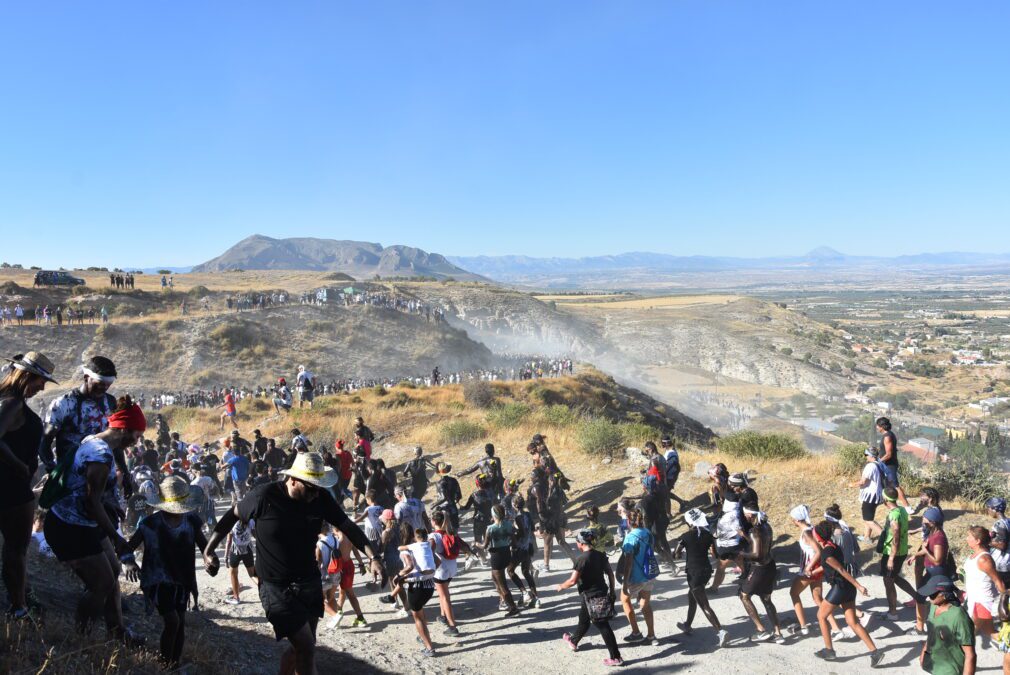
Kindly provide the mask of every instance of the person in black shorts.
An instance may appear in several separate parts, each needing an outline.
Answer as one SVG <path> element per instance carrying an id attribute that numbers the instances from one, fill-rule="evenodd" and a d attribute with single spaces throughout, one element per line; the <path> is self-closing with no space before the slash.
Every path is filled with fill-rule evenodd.
<path id="1" fill-rule="evenodd" d="M 830 586 L 822 601 L 817 616 L 825 646 L 822 650 L 815 652 L 815 656 L 827 660 L 834 660 L 835 656 L 829 619 L 837 607 L 842 607 L 848 627 L 864 642 L 871 654 L 871 667 L 877 667 L 883 655 L 877 650 L 873 641 L 856 616 L 855 600 L 858 592 L 865 596 L 869 595 L 867 589 L 858 582 L 845 567 L 843 553 L 831 538 L 837 525 L 833 521 L 825 520 L 816 525 L 813 532 L 821 548 L 821 562 L 824 572 L 824 582 Z"/>
<path id="2" fill-rule="evenodd" d="M 785 643 L 777 613 L 771 598 L 777 579 L 777 567 L 771 551 L 773 540 L 773 532 L 764 513 L 751 506 L 745 506 L 743 510 L 744 516 L 751 526 L 750 536 L 751 547 L 740 554 L 745 563 L 744 573 L 741 577 L 739 594 L 743 605 L 758 632 L 751 636 L 751 642 L 772 641 L 781 644 Z M 755 595 L 761 598 L 774 631 L 766 631 L 750 598 Z"/>
<path id="3" fill-rule="evenodd" d="M 236 605 L 240 603 L 239 567 L 244 566 L 250 578 L 254 583 L 258 583 L 255 571 L 255 563 L 253 535 L 253 523 L 248 524 L 238 521 L 229 533 L 225 545 L 225 555 L 231 583 L 232 595 L 224 599 L 227 604 Z"/>
<path id="4" fill-rule="evenodd" d="M 291 645 L 281 658 L 281 672 L 315 673 L 315 632 L 318 621 L 323 616 L 323 592 L 319 569 L 315 556 L 316 545 L 323 520 L 339 529 L 357 549 L 364 551 L 370 559 L 373 574 L 386 578 L 380 552 L 374 549 L 362 531 L 349 519 L 328 490 L 338 479 L 335 471 L 325 465 L 320 454 L 315 452 L 297 453 L 291 468 L 282 472 L 284 480 L 258 486 L 220 519 L 204 551 L 205 569 L 210 576 L 216 575 L 221 565 L 214 550 L 239 519 L 247 523 L 254 518 L 256 525 L 256 572 L 259 579 L 259 595 L 268 621 L 272 624 L 277 640 L 287 639 Z"/>
<path id="5" fill-rule="evenodd" d="M 724 647 L 728 641 L 728 633 L 722 626 L 710 605 L 706 592 L 706 587 L 712 576 L 713 571 L 709 556 L 717 557 L 714 538 L 709 530 L 708 519 L 700 509 L 692 509 L 685 514 L 685 519 L 690 529 L 679 538 L 673 557 L 678 560 L 682 553 L 686 555 L 686 577 L 688 588 L 688 609 L 686 621 L 677 623 L 678 628 L 685 634 L 691 634 L 693 621 L 699 606 L 707 619 L 718 632 L 718 647 Z"/>
<path id="6" fill-rule="evenodd" d="M 898 499 L 907 510 L 910 506 L 899 481 L 898 440 L 892 429 L 892 425 L 888 417 L 881 417 L 876 420 L 875 424 L 876 432 L 882 435 L 879 448 L 880 454 L 880 460 L 882 464 L 886 483 L 885 487 L 894 487 L 898 493 Z"/>

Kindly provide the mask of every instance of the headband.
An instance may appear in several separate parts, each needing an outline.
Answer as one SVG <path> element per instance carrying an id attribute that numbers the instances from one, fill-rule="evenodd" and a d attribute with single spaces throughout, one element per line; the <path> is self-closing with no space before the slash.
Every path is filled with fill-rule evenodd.
<path id="1" fill-rule="evenodd" d="M 82 367 L 83 374 L 94 380 L 99 381 L 107 385 L 110 385 L 115 382 L 116 378 L 115 376 L 103 376 L 96 373 L 86 366 Z"/>
<path id="2" fill-rule="evenodd" d="M 147 427 L 146 417 L 138 404 L 134 404 L 127 409 L 111 414 L 108 419 L 109 423 L 109 428 L 120 429 L 124 429 L 132 431 L 145 431 Z"/>

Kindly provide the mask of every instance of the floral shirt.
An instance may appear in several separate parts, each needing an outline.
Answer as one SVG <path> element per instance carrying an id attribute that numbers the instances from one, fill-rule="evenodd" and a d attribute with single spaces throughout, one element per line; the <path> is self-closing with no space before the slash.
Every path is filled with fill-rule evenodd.
<path id="1" fill-rule="evenodd" d="M 104 493 L 114 492 L 116 484 L 116 474 L 113 454 L 107 443 L 93 436 L 86 437 L 78 450 L 66 481 L 70 493 L 51 507 L 50 511 L 66 523 L 80 526 L 97 527 L 97 523 L 87 507 L 87 472 L 89 464 L 98 463 L 108 465 L 109 473 Z"/>

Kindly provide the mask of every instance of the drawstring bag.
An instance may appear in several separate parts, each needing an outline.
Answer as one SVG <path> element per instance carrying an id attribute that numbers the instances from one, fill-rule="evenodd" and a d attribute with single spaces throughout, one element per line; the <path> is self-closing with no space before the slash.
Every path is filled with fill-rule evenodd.
<path id="1" fill-rule="evenodd" d="M 615 610 L 613 600 L 608 594 L 607 596 L 587 597 L 584 598 L 591 621 L 605 621 L 615 616 Z"/>

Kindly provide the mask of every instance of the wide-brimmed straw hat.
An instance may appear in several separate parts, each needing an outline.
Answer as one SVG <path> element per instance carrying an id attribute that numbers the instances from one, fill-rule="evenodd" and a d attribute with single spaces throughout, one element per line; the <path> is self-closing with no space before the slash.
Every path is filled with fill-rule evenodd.
<path id="1" fill-rule="evenodd" d="M 330 488 L 338 482 L 338 474 L 331 468 L 326 466 L 320 453 L 314 452 L 301 452 L 296 455 L 292 468 L 278 472 L 279 473 L 321 488 Z"/>
<path id="2" fill-rule="evenodd" d="M 55 367 L 52 361 L 44 355 L 38 352 L 30 351 L 28 353 L 5 359 L 12 364 L 14 368 L 25 371 L 41 377 L 57 385 L 59 383 L 52 377 L 52 373 Z"/>
<path id="3" fill-rule="evenodd" d="M 191 485 L 184 479 L 178 476 L 169 476 L 160 483 L 158 498 L 148 499 L 148 504 L 155 509 L 175 514 L 182 514 L 192 512 L 205 504 L 206 497 L 200 487 Z"/>

